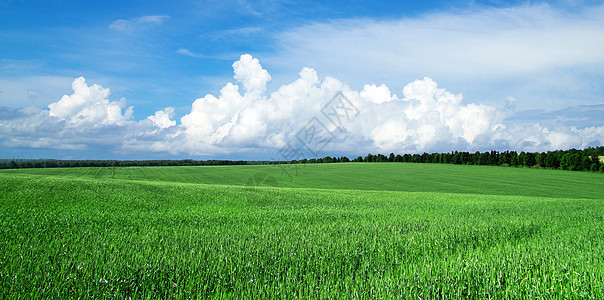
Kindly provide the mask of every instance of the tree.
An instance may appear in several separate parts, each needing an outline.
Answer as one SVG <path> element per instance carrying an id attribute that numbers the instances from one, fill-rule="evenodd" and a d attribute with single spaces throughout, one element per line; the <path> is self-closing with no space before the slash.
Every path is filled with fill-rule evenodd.
<path id="1" fill-rule="evenodd" d="M 492 150 L 489 157 L 489 161 L 488 164 L 491 165 L 497 165 L 499 154 L 497 151 Z"/>
<path id="2" fill-rule="evenodd" d="M 588 156 L 584 155 L 580 155 L 580 159 L 581 163 L 580 166 L 580 170 L 590 170 L 591 165 L 592 163 L 592 159 Z"/>
<path id="3" fill-rule="evenodd" d="M 549 168 L 556 169 L 560 168 L 560 158 L 559 158 L 557 153 L 555 152 L 549 152 L 546 154 L 545 161 L 545 167 Z"/>
<path id="4" fill-rule="evenodd" d="M 461 155 L 460 153 L 456 151 L 453 155 L 451 161 L 452 164 L 459 164 L 463 163 L 461 161 Z"/>
<path id="5" fill-rule="evenodd" d="M 534 154 L 529 152 L 525 154 L 524 163 L 525 166 L 531 167 L 535 165 L 536 164 L 536 160 Z"/>
<path id="6" fill-rule="evenodd" d="M 518 164 L 518 157 L 514 155 L 511 155 L 510 160 L 510 165 L 513 166 L 517 166 Z"/>
<path id="7" fill-rule="evenodd" d="M 580 157 L 578 153 L 572 153 L 570 152 L 563 155 L 560 164 L 561 169 L 565 170 L 569 170 L 573 171 L 581 169 L 580 168 L 581 163 L 580 161 Z"/>
<path id="8" fill-rule="evenodd" d="M 517 159 L 517 164 L 520 165 L 526 165 L 526 154 L 523 150 L 518 156 Z"/>
<path id="9" fill-rule="evenodd" d="M 511 164 L 510 160 L 510 156 L 509 151 L 507 151 L 505 152 L 500 154 L 499 157 L 497 164 L 501 166 L 511 165 L 509 164 Z"/>
<path id="10" fill-rule="evenodd" d="M 595 172 L 597 172 L 599 169 L 598 165 L 596 163 L 592 163 L 590 167 L 590 171 Z"/>
<path id="11" fill-rule="evenodd" d="M 541 167 L 545 167 L 545 162 L 546 154 L 544 153 L 537 153 L 535 156 L 536 164 Z"/>
<path id="12" fill-rule="evenodd" d="M 478 164 L 481 165 L 485 165 L 489 164 L 490 158 L 490 154 L 487 152 L 483 152 L 485 153 L 480 153 L 478 157 Z"/>

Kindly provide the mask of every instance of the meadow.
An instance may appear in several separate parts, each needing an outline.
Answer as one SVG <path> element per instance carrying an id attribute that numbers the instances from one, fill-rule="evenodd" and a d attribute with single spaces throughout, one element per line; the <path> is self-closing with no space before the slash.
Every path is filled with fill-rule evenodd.
<path id="1" fill-rule="evenodd" d="M 604 174 L 522 168 L 400 163 L 348 163 L 299 166 L 240 166 L 38 169 L 0 170 L 0 290 L 5 298 L 398 298 L 587 298 L 602 299 L 604 291 Z"/>

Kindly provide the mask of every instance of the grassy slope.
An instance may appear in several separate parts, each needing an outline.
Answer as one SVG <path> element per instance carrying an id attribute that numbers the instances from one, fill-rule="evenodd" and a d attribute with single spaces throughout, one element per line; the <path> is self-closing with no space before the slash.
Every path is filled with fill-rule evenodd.
<path id="1" fill-rule="evenodd" d="M 604 201 L 600 174 L 519 169 L 403 164 L 353 164 L 349 165 L 315 165 L 304 170 L 291 182 L 280 176 L 277 185 L 299 188 L 258 188 L 192 184 L 187 182 L 243 184 L 249 176 L 261 171 L 279 176 L 279 169 L 268 167 L 150 168 L 127 168 L 115 170 L 115 178 L 130 177 L 138 180 L 113 179 L 110 169 L 84 169 L 4 171 L 0 178 L 0 287 L 5 297 L 109 296 L 120 298 L 223 296 L 286 297 L 298 296 L 335 298 L 347 295 L 375 298 L 393 296 L 432 298 L 547 297 L 600 297 L 604 292 Z M 541 191 L 525 183 L 535 177 L 559 183 L 551 185 L 557 198 L 517 196 L 522 193 L 536 195 Z M 363 181 L 373 189 L 417 191 L 433 189 L 440 192 L 361 191 Z M 516 177 L 525 188 L 518 191 L 508 181 Z M 459 194 L 469 189 L 495 195 Z M 559 198 L 561 194 L 574 194 L 586 199 Z M 315 184 L 322 189 L 303 188 Z M 328 190 L 330 183 L 341 188 Z M 485 185 L 484 177 L 495 182 Z M 30 176 L 35 173 L 56 176 Z"/>
<path id="2" fill-rule="evenodd" d="M 344 164 L 320 164 L 269 166 L 215 166 L 193 167 L 145 167 L 109 168 L 38 169 L 5 170 L 0 173 L 29 174 L 61 176 L 74 178 L 119 179 L 229 185 L 250 185 L 252 176 L 262 179 L 268 176 L 274 179 L 264 181 L 265 185 L 284 187 L 304 187 L 309 188 L 428 192 L 463 193 L 481 194 L 604 199 L 604 174 L 597 173 L 498 167 L 399 163 L 346 163 Z M 291 178 L 283 172 L 282 168 L 292 174 Z"/>

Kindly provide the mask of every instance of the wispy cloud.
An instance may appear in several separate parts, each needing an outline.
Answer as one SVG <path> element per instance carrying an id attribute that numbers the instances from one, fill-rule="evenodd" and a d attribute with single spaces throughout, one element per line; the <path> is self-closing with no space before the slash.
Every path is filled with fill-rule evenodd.
<path id="1" fill-rule="evenodd" d="M 285 32 L 281 36 L 284 47 L 290 52 L 309 55 L 326 60 L 345 55 L 338 61 L 347 60 L 354 62 L 361 61 L 366 63 L 405 69 L 421 70 L 428 73 L 453 73 L 459 75 L 478 75 L 497 76 L 514 75 L 551 68 L 594 65 L 604 65 L 604 20 L 599 13 L 604 13 L 604 6 L 576 14 L 567 14 L 545 5 L 497 8 L 458 14 L 444 13 L 428 15 L 421 18 L 385 21 L 366 19 L 343 20 L 309 25 Z"/>
<path id="2" fill-rule="evenodd" d="M 235 54 L 231 54 L 211 55 L 206 55 L 198 53 L 193 52 L 189 49 L 181 48 L 176 51 L 176 53 L 187 56 L 197 58 L 209 59 L 226 60 L 231 60 L 238 56 Z"/>
<path id="3" fill-rule="evenodd" d="M 543 95 L 560 95 L 563 99 L 574 95 L 578 100 L 589 95 L 586 91 L 590 84 L 586 80 L 586 76 L 604 76 L 604 13 L 604 6 L 589 7 L 569 12 L 543 4 L 501 8 L 484 8 L 476 10 L 456 11 L 429 14 L 418 17 L 390 20 L 368 19 L 347 19 L 311 24 L 282 32 L 278 36 L 281 46 L 278 57 L 271 60 L 271 65 L 291 72 L 292 56 L 298 64 L 317 66 L 322 73 L 340 77 L 357 86 L 366 78 L 373 78 L 392 85 L 398 80 L 430 76 L 469 90 L 481 89 L 479 94 L 486 98 L 495 95 L 481 87 L 507 87 L 497 91 L 500 97 L 517 96 L 521 105 L 532 100 L 536 100 L 545 105 Z M 540 99 L 527 99 L 528 95 L 539 95 Z M 501 95 L 502 91 L 510 94 Z"/>
<path id="4" fill-rule="evenodd" d="M 255 9 L 250 1 L 244 0 L 237 0 L 238 3 L 241 8 L 242 9 L 249 14 L 256 16 L 260 16 L 263 15 L 259 11 Z"/>
<path id="5" fill-rule="evenodd" d="M 119 19 L 113 22 L 109 26 L 109 28 L 116 31 L 131 31 L 138 27 L 145 26 L 156 25 L 160 25 L 170 18 L 169 16 L 157 15 L 151 15 L 147 16 L 143 16 L 136 18 L 126 20 L 122 19 Z"/>
<path id="6" fill-rule="evenodd" d="M 176 51 L 176 53 L 192 57 L 199 58 L 207 58 L 207 56 L 200 54 L 194 53 L 191 51 L 187 49 L 181 48 Z"/>
<path id="7" fill-rule="evenodd" d="M 20 77 L 11 77 L 6 79 L 0 78 L 0 102 L 2 105 L 19 107 L 30 106 L 34 106 L 38 107 L 46 105 L 55 99 L 59 98 L 62 94 L 68 91 L 69 84 L 74 78 L 60 76 L 24 76 Z"/>
<path id="8" fill-rule="evenodd" d="M 246 27 L 238 28 L 223 30 L 207 33 L 201 35 L 202 38 L 218 39 L 225 38 L 239 38 L 253 34 L 256 34 L 261 32 L 264 30 L 260 27 L 255 26 Z"/>

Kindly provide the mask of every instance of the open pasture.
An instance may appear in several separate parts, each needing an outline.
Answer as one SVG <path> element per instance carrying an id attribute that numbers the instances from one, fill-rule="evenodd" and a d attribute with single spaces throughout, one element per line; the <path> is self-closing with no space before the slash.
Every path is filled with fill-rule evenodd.
<path id="1" fill-rule="evenodd" d="M 0 175 L 0 291 L 7 298 L 105 298 L 205 298 L 209 297 L 266 298 L 389 298 L 393 297 L 428 298 L 532 298 L 539 297 L 600 298 L 604 292 L 604 174 L 509 168 L 394 163 L 372 164 L 342 164 L 309 165 L 290 178 L 277 166 L 171 167 L 3 170 Z M 258 186 L 249 183 L 250 176 L 271 179 Z"/>
<path id="2" fill-rule="evenodd" d="M 297 188 L 363 190 L 386 191 L 431 192 L 552 197 L 604 199 L 604 175 L 587 172 L 575 172 L 554 170 L 505 167 L 402 163 L 339 163 L 341 164 L 269 165 L 166 167 L 73 168 L 61 169 L 33 169 L 1 170 L 0 174 L 20 174 L 27 177 L 36 176 L 70 178 L 104 179 L 134 181 L 186 183 L 213 185 L 252 186 L 265 186 Z"/>

